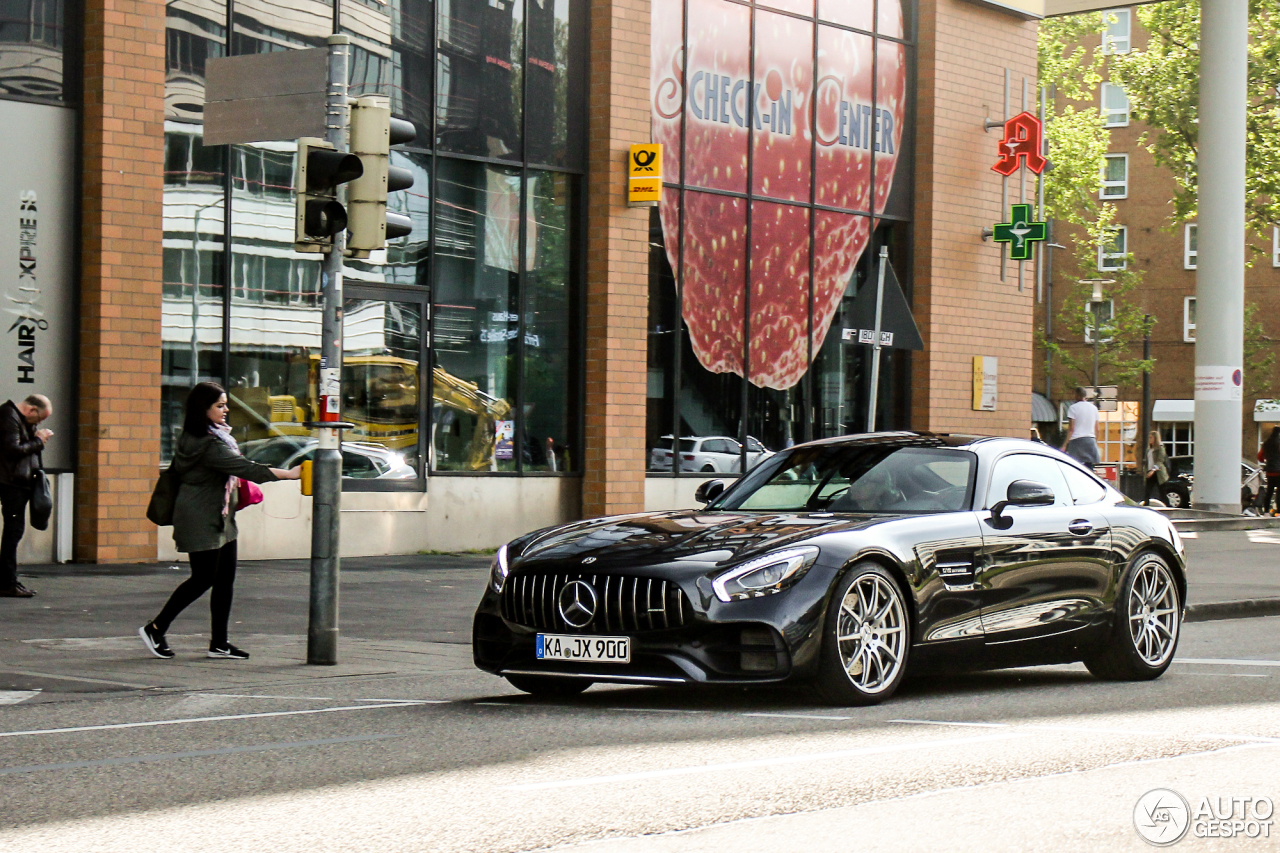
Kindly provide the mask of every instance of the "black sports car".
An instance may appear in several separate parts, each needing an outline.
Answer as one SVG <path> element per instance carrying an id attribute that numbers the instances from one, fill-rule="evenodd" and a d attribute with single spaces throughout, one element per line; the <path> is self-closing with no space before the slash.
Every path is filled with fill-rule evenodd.
<path id="1" fill-rule="evenodd" d="M 779 453 L 727 488 L 715 479 L 698 488 L 704 510 L 646 513 L 589 520 L 528 534 L 499 549 L 473 626 L 475 664 L 534 694 L 572 695 L 599 681 L 646 684 L 813 681 L 828 702 L 871 705 L 892 696 L 908 667 L 987 668 L 1082 661 L 1100 679 L 1155 679 L 1172 663 L 1187 593 L 1182 542 L 1166 517 L 1135 504 L 1054 449 L 1024 440 L 915 433 L 880 433 L 810 442 Z"/>

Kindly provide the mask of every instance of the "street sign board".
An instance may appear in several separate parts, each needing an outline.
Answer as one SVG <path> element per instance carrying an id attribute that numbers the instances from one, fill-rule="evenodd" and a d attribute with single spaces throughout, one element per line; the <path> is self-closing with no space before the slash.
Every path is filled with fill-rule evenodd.
<path id="1" fill-rule="evenodd" d="M 661 199 L 662 181 L 662 144 L 632 144 L 630 148 L 628 163 L 628 206 L 656 206 Z"/>
<path id="2" fill-rule="evenodd" d="M 918 351 L 923 349 L 924 345 L 914 319 L 909 305 L 891 265 L 886 264 L 883 300 L 880 325 L 882 335 L 881 346 Z M 844 317 L 847 327 L 843 326 L 842 339 L 870 345 L 874 339 L 874 328 L 876 324 L 876 282 L 872 281 L 863 282 Z"/>
<path id="3" fill-rule="evenodd" d="M 1118 386 L 1096 386 L 1094 390 L 1097 398 L 1101 400 L 1115 400 L 1118 396 Z"/>
<path id="4" fill-rule="evenodd" d="M 1114 399 L 1099 399 L 1096 404 L 1099 412 L 1114 412 L 1118 411 L 1118 401 Z"/>
<path id="5" fill-rule="evenodd" d="M 325 136 L 328 49 L 316 48 L 211 59 L 206 63 L 206 100 L 204 116 L 204 145 L 231 144 Z"/>

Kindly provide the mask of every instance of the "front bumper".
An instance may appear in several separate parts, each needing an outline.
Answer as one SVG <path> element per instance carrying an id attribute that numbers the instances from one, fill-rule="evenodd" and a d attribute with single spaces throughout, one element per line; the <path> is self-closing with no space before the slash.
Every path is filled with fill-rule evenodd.
<path id="1" fill-rule="evenodd" d="M 709 583 L 693 582 L 681 585 L 691 607 L 690 617 L 679 627 L 641 631 L 584 631 L 579 633 L 630 637 L 632 662 L 624 664 L 590 662 L 540 661 L 536 656 L 536 639 L 539 629 L 504 617 L 500 596 L 488 587 L 473 621 L 473 656 L 476 667 L 495 674 L 556 675 L 589 679 L 593 681 L 642 684 L 713 683 L 766 684 L 808 677 L 816 667 L 828 584 L 816 566 L 798 584 L 776 595 L 726 604 L 709 595 Z M 544 633 L 576 633 L 547 628 Z"/>

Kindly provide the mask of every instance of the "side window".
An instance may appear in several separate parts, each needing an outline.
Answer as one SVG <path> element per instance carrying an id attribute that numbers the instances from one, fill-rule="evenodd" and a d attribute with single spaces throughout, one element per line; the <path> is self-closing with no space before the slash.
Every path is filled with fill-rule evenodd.
<path id="1" fill-rule="evenodd" d="M 1107 496 L 1107 490 L 1101 483 L 1077 468 L 1063 463 L 1058 463 L 1062 470 L 1076 506 L 1096 503 L 1101 501 Z"/>
<path id="2" fill-rule="evenodd" d="M 999 501 L 1006 499 L 1008 487 L 1013 481 L 1022 479 L 1031 480 L 1049 486 L 1054 492 L 1056 505 L 1066 506 L 1072 504 L 1072 498 L 1058 463 L 1054 460 L 1034 454 L 1015 454 L 998 459 L 993 471 L 987 494 L 985 507 L 989 508 Z"/>
<path id="3" fill-rule="evenodd" d="M 702 452 L 707 453 L 728 453 L 730 452 L 726 442 L 719 439 L 713 439 L 704 442 Z"/>

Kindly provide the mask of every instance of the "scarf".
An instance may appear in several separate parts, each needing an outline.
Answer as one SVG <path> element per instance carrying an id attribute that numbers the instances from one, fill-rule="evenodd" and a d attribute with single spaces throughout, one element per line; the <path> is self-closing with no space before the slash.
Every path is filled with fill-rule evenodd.
<path id="1" fill-rule="evenodd" d="M 227 446 L 237 455 L 241 455 L 238 445 L 232 435 L 230 426 L 226 424 L 218 425 L 210 424 L 209 433 Z M 231 502 L 233 494 L 237 489 L 239 484 L 239 478 L 228 476 L 225 487 L 223 505 L 221 514 L 224 519 L 231 514 Z"/>

